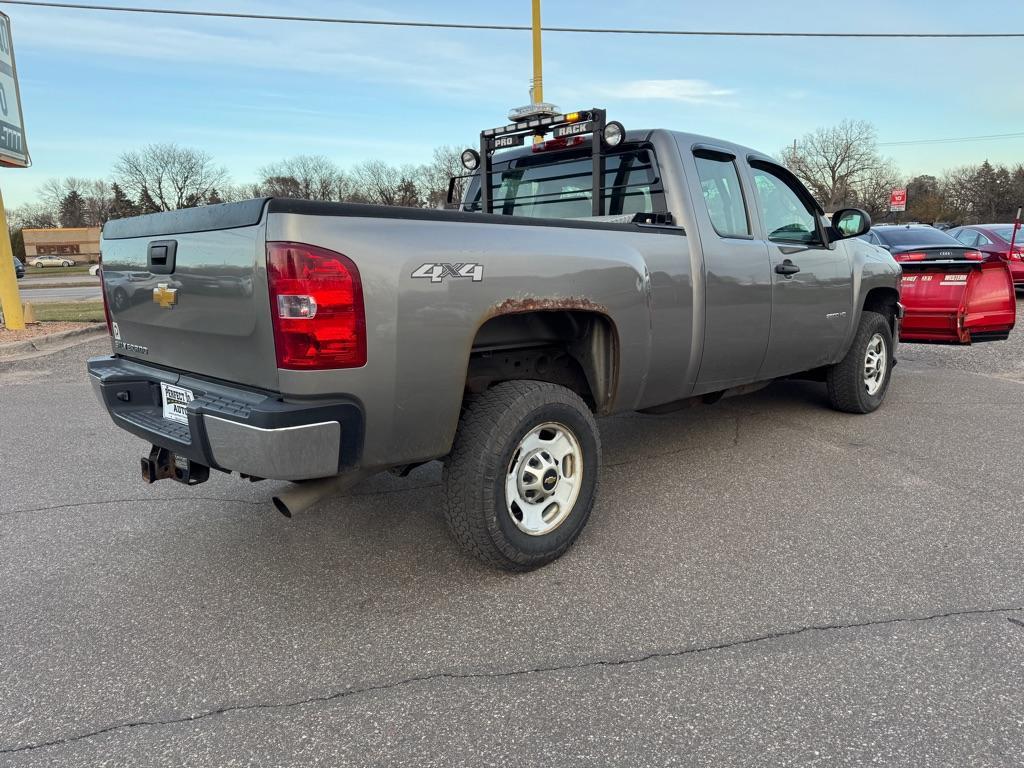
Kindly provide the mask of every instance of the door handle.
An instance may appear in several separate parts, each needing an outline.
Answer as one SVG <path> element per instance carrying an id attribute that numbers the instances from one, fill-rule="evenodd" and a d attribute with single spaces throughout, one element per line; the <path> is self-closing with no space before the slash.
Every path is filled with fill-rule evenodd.
<path id="1" fill-rule="evenodd" d="M 800 272 L 800 267 L 794 264 L 789 259 L 785 259 L 783 262 L 775 266 L 775 272 L 788 278 L 797 273 Z"/>

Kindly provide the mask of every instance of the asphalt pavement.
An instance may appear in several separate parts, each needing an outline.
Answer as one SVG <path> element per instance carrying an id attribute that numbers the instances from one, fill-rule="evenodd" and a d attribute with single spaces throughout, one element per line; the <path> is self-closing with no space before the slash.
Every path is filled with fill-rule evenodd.
<path id="1" fill-rule="evenodd" d="M 412 765 L 416 766 L 799 765 L 1007 766 L 1024 764 L 1024 331 L 1007 341 L 969 348 L 903 346 L 888 401 L 875 415 L 852 416 L 829 411 L 822 384 L 782 381 L 756 394 L 665 416 L 628 415 L 601 420 L 605 457 L 599 501 L 583 538 L 562 560 L 528 575 L 497 573 L 463 556 L 449 540 L 440 513 L 439 464 L 424 466 L 404 479 L 383 475 L 288 521 L 268 501 L 278 483 L 249 483 L 217 474 L 201 487 L 140 483 L 137 461 L 148 446 L 112 425 L 93 398 L 82 367 L 85 357 L 110 350 L 104 340 L 0 369 L 0 766 Z"/>

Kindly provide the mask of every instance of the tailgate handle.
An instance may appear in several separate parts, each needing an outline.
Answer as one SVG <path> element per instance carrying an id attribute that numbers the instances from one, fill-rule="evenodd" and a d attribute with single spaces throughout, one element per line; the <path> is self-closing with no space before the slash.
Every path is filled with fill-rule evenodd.
<path id="1" fill-rule="evenodd" d="M 156 274 L 169 274 L 173 273 L 175 266 L 176 249 L 177 243 L 175 240 L 162 240 L 150 242 L 148 246 L 148 268 L 151 273 Z"/>

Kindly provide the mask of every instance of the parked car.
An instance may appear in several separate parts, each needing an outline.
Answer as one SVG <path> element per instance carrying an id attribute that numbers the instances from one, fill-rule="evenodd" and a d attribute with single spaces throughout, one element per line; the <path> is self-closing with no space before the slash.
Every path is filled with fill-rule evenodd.
<path id="1" fill-rule="evenodd" d="M 271 198 L 115 220 L 103 227 L 103 287 L 108 296 L 131 270 L 152 275 L 145 292 L 123 309 L 108 300 L 114 354 L 88 360 L 91 384 L 115 423 L 153 445 L 141 461 L 144 480 L 172 479 L 192 485 L 207 480 L 211 468 L 262 478 L 304 481 L 274 497 L 286 515 L 303 509 L 356 478 L 386 469 L 402 473 L 431 460 L 443 459 L 444 510 L 452 534 L 466 549 L 487 563 L 516 571 L 534 568 L 561 556 L 581 532 L 594 504 L 601 459 L 596 416 L 632 411 L 663 412 L 750 391 L 796 373 L 823 381 L 834 409 L 865 414 L 881 406 L 890 383 L 899 318 L 900 268 L 887 253 L 855 238 L 870 227 L 869 215 L 854 208 L 835 212 L 831 225 L 802 182 L 768 155 L 718 139 L 666 130 L 627 131 L 597 111 L 530 120 L 481 133 L 486 158 L 469 149 L 462 156 L 472 175 L 461 212 Z M 557 137 L 543 145 L 531 142 L 540 127 Z"/>
<path id="2" fill-rule="evenodd" d="M 1024 291 L 1024 228 L 1018 230 L 1015 240 L 1013 236 L 1013 223 L 1008 224 L 985 224 L 962 226 L 950 231 L 951 235 L 964 245 L 981 251 L 989 261 L 1002 261 L 1009 267 L 1017 292 Z M 1011 238 L 1014 242 L 1011 250 Z"/>
<path id="3" fill-rule="evenodd" d="M 66 257 L 51 255 L 40 255 L 32 258 L 29 262 L 32 266 L 39 268 L 52 267 L 71 267 L 75 265 L 74 261 Z"/>
<path id="4" fill-rule="evenodd" d="M 90 266 L 88 270 L 89 275 L 94 276 L 98 276 L 101 268 L 101 265 L 97 263 Z"/>
<path id="5" fill-rule="evenodd" d="M 862 236 L 870 242 L 888 250 L 903 269 L 901 300 L 905 311 L 899 341 L 970 344 L 1006 340 L 1016 321 L 1016 303 L 1011 275 L 1003 264 L 986 262 L 982 252 L 929 225 L 878 225 Z"/>
<path id="6" fill-rule="evenodd" d="M 982 260 L 982 255 L 977 249 L 968 247 L 945 232 L 925 224 L 903 224 L 899 225 L 880 225 L 872 227 L 862 238 L 889 251 L 898 263 L 940 260 Z"/>
<path id="7" fill-rule="evenodd" d="M 25 267 L 22 261 L 15 256 L 13 260 L 17 280 L 23 278 L 25 274 Z"/>

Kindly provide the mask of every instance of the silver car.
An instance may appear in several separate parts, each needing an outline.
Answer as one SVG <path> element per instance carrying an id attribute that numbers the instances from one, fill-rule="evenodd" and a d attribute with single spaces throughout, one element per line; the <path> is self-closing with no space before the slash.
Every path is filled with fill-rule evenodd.
<path id="1" fill-rule="evenodd" d="M 29 261 L 30 265 L 37 268 L 54 267 L 61 267 L 65 268 L 75 266 L 75 261 L 67 257 L 52 255 L 39 255 Z"/>

